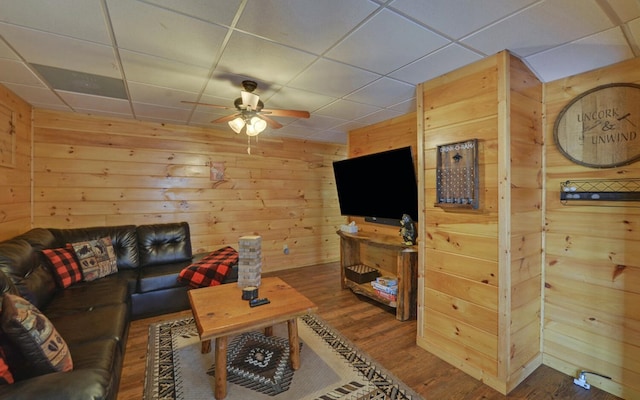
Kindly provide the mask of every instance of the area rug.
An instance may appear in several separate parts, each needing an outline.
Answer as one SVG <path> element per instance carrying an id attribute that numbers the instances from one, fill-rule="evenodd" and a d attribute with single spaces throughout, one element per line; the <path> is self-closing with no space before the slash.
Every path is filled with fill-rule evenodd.
<path id="1" fill-rule="evenodd" d="M 301 367 L 294 372 L 288 364 L 289 352 L 287 324 L 279 324 L 273 327 L 273 336 L 266 337 L 260 332 L 250 332 L 229 338 L 227 358 L 227 400 L 263 399 L 312 400 L 409 400 L 422 399 L 415 392 L 361 351 L 317 316 L 308 315 L 298 319 Z M 200 354 L 200 343 L 193 317 L 150 325 L 149 340 L 144 389 L 144 400 L 190 400 L 214 398 L 214 351 L 208 354 Z"/>

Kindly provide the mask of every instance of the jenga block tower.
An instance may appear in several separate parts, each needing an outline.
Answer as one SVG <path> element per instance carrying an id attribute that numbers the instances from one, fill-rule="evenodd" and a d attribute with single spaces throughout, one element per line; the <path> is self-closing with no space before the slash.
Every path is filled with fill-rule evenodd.
<path id="1" fill-rule="evenodd" d="M 239 238 L 239 252 L 238 275 L 238 286 L 242 287 L 253 286 L 259 286 L 261 282 L 261 266 L 262 262 L 261 249 L 261 236 L 244 236 Z"/>

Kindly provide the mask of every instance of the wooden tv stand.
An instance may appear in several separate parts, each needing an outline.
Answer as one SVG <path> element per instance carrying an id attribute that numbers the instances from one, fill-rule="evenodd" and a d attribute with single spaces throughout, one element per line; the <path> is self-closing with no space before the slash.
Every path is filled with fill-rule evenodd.
<path id="1" fill-rule="evenodd" d="M 352 233 L 337 231 L 340 238 L 341 285 L 343 289 L 349 288 L 355 293 L 368 297 L 396 309 L 396 319 L 403 321 L 416 317 L 417 299 L 417 247 L 403 244 L 401 236 L 394 236 L 362 232 Z M 349 279 L 345 274 L 345 268 L 354 265 L 364 265 L 377 269 L 382 276 L 390 276 L 398 279 L 398 290 L 396 302 L 379 296 L 369 282 L 359 283 Z"/>

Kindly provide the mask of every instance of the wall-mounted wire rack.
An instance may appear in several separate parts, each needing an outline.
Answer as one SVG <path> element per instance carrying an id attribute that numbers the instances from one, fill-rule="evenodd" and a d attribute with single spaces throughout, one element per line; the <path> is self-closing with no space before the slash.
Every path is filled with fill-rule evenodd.
<path id="1" fill-rule="evenodd" d="M 613 179 L 591 180 L 568 180 L 561 183 L 560 200 L 564 204 L 570 201 L 640 201 L 640 179 L 632 178 L 628 179 Z"/>

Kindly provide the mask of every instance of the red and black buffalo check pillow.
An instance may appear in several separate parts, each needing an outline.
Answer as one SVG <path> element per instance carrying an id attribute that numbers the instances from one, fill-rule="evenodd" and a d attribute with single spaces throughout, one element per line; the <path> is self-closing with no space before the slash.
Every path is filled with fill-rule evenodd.
<path id="1" fill-rule="evenodd" d="M 178 281 L 185 283 L 194 288 L 220 285 L 224 280 L 230 270 L 238 261 L 238 252 L 233 248 L 228 246 L 210 253 L 199 261 L 184 268 L 179 274 Z"/>
<path id="2" fill-rule="evenodd" d="M 44 249 L 42 252 L 48 260 L 53 270 L 55 279 L 60 287 L 66 288 L 77 282 L 79 282 L 83 280 L 82 272 L 74 251 L 70 245 L 64 248 Z"/>

